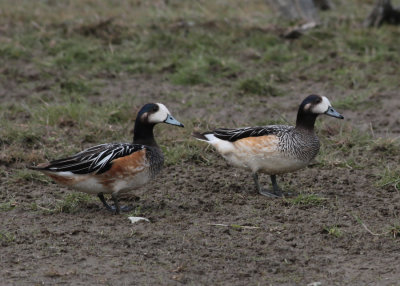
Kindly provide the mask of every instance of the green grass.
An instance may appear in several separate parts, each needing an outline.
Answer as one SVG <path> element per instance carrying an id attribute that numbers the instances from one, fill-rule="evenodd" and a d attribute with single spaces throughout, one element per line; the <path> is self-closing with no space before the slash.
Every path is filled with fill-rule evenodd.
<path id="1" fill-rule="evenodd" d="M 250 78 L 251 79 L 246 79 L 240 82 L 238 89 L 245 94 L 252 94 L 270 96 L 277 97 L 275 96 L 280 96 L 282 95 L 282 91 L 262 79 Z"/>
<path id="2" fill-rule="evenodd" d="M 228 78 L 235 75 L 239 70 L 239 65 L 233 60 L 228 58 L 222 60 L 217 57 L 209 56 L 202 54 L 195 55 L 191 58 L 186 61 L 177 61 L 176 65 L 178 66 L 175 72 L 171 75 L 170 79 L 172 83 L 183 85 L 210 84 L 214 81 L 219 78 Z"/>
<path id="3" fill-rule="evenodd" d="M 11 210 L 15 208 L 17 204 L 16 203 L 15 201 L 11 200 L 12 201 L 4 202 L 0 203 L 0 212 L 6 212 Z"/>
<path id="4" fill-rule="evenodd" d="M 374 105 L 374 101 L 368 98 L 369 94 L 369 93 L 365 92 L 363 93 L 357 93 L 351 94 L 343 98 L 332 103 L 332 104 L 336 109 L 341 110 L 339 109 L 360 110 L 365 109 Z"/>
<path id="5" fill-rule="evenodd" d="M 360 130 L 351 125 L 350 123 L 340 124 L 335 123 L 327 125 L 326 123 L 316 123 L 320 130 L 321 149 L 317 157 L 317 159 L 320 165 L 330 167 L 340 167 L 352 169 L 362 169 L 367 167 L 369 163 L 365 162 L 370 161 L 371 157 L 365 157 L 368 149 L 374 141 L 373 135 L 369 132 Z M 377 154 L 372 154 L 370 155 L 376 157 L 380 160 L 381 157 L 377 156 Z"/>
<path id="6" fill-rule="evenodd" d="M 389 234 L 390 234 L 395 238 L 399 237 L 400 235 L 400 225 L 393 225 L 395 226 L 391 226 L 389 229 Z"/>
<path id="7" fill-rule="evenodd" d="M 62 199 L 57 201 L 53 204 L 43 206 L 36 203 L 32 203 L 29 208 L 34 211 L 40 211 L 47 214 L 66 213 L 75 213 L 79 212 L 82 208 L 86 208 L 87 205 L 95 200 L 95 197 L 85 193 L 77 192 L 70 192 Z"/>
<path id="8" fill-rule="evenodd" d="M 33 171 L 26 169 L 19 169 L 12 173 L 10 177 L 10 182 L 15 183 L 21 183 L 34 182 L 38 183 L 47 184 L 50 182 L 50 179 L 44 175 L 39 172 Z"/>
<path id="9" fill-rule="evenodd" d="M 371 5 L 360 0 L 350 4 L 354 9 L 351 15 L 346 14 L 346 5 L 339 5 L 332 11 L 321 14 L 322 24 L 296 40 L 288 40 L 279 36 L 289 23 L 279 20 L 263 1 L 207 1 L 203 2 L 179 1 L 157 5 L 152 4 L 136 5 L 131 1 L 120 1 L 118 5 L 109 0 L 102 0 L 94 5 L 89 1 L 52 3 L 23 1 L 17 5 L 10 1 L 2 1 L 0 25 L 6 27 L 0 39 L 0 64 L 3 68 L 0 83 L 6 92 L 6 99 L 0 98 L 0 162 L 6 166 L 17 168 L 6 179 L 5 185 L 31 182 L 47 184 L 49 180 L 38 173 L 24 170 L 24 166 L 72 154 L 92 145 L 108 142 L 131 141 L 135 114 L 142 104 L 152 101 L 163 101 L 173 113 L 181 113 L 186 129 L 181 131 L 164 128 L 157 139 L 165 155 L 167 167 L 187 162 L 212 167 L 216 158 L 214 151 L 189 137 L 193 129 L 206 130 L 220 126 L 261 125 L 294 122 L 279 111 L 288 107 L 283 105 L 277 107 L 278 112 L 242 119 L 241 114 L 252 116 L 253 112 L 274 109 L 279 95 L 282 101 L 311 92 L 332 95 L 332 105 L 346 116 L 346 110 L 364 114 L 383 107 L 382 98 L 386 92 L 397 92 L 400 72 L 396 64 L 400 59 L 400 33 L 397 27 L 386 26 L 379 29 L 364 29 L 360 25 Z M 364 117 L 359 120 L 337 122 L 317 120 L 317 127 L 322 145 L 318 158 L 318 168 L 344 168 L 358 170 L 379 170 L 372 184 L 380 188 L 399 189 L 398 175 L 399 141 L 385 138 L 366 130 Z M 302 195 L 287 202 L 294 205 L 323 203 L 323 199 L 313 195 Z"/>
<path id="10" fill-rule="evenodd" d="M 391 169 L 390 167 L 386 167 L 379 176 L 381 178 L 376 182 L 376 186 L 382 188 L 389 188 L 394 191 L 400 191 L 400 169 L 398 168 Z"/>
<path id="11" fill-rule="evenodd" d="M 94 197 L 88 194 L 84 193 L 77 192 L 73 192 L 68 194 L 67 194 L 62 201 L 58 202 L 56 208 L 55 207 L 56 212 L 71 213 L 73 213 L 79 211 L 83 206 L 92 201 L 93 201 Z"/>
<path id="12" fill-rule="evenodd" d="M 324 228 L 324 233 L 325 231 L 328 235 L 338 238 L 340 237 L 344 234 L 343 233 L 340 228 L 341 227 L 339 227 L 335 225 L 333 226 L 328 226 Z"/>
<path id="13" fill-rule="evenodd" d="M 15 242 L 15 235 L 9 232 L 4 231 L 0 231 L 0 241 L 2 245 L 7 245 L 13 242 L 14 240 Z"/>

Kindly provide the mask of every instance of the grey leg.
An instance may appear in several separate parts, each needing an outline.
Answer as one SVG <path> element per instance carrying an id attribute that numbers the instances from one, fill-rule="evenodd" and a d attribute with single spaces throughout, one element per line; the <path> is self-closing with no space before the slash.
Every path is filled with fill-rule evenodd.
<path id="1" fill-rule="evenodd" d="M 261 189 L 259 184 L 258 175 L 257 173 L 254 173 L 252 174 L 255 185 L 258 192 L 261 193 Z"/>
<path id="2" fill-rule="evenodd" d="M 101 201 L 106 208 L 108 210 L 112 212 L 114 212 L 114 211 L 113 207 L 108 204 L 105 199 L 103 193 L 98 193 L 98 196 Z"/>
<path id="3" fill-rule="evenodd" d="M 281 190 L 276 181 L 276 175 L 272 175 L 270 176 L 271 178 L 273 189 L 273 193 L 278 197 L 282 197 L 283 195 Z"/>
<path id="4" fill-rule="evenodd" d="M 132 210 L 133 208 L 130 206 L 120 206 L 119 202 L 118 201 L 117 195 L 114 193 L 112 193 L 112 198 L 114 202 L 114 206 L 115 212 L 116 214 L 120 214 L 121 210 L 123 212 L 127 212 Z"/>
<path id="5" fill-rule="evenodd" d="M 120 209 L 121 211 L 117 196 L 115 193 L 112 193 L 112 199 L 114 202 L 115 213 L 118 214 L 120 214 Z"/>
<path id="6" fill-rule="evenodd" d="M 98 196 L 101 201 L 108 211 L 109 211 L 116 214 L 120 214 L 121 211 L 128 211 L 132 210 L 132 207 L 128 206 L 126 206 L 120 207 L 117 196 L 116 194 L 112 194 L 112 199 L 114 203 L 114 206 L 110 206 L 106 201 L 104 197 L 103 193 L 99 193 Z"/>
<path id="7" fill-rule="evenodd" d="M 271 192 L 267 190 L 262 189 L 260 186 L 257 173 L 253 173 L 252 175 L 257 189 L 258 193 L 265 196 L 274 198 L 281 197 L 282 195 L 282 194 L 279 187 L 278 187 L 276 183 L 276 179 L 275 175 L 271 177 L 271 181 L 274 176 L 273 182 L 272 180 L 273 186 L 273 191 Z M 277 191 L 276 192 L 276 187 L 279 190 Z M 274 182 L 275 180 L 275 184 Z"/>

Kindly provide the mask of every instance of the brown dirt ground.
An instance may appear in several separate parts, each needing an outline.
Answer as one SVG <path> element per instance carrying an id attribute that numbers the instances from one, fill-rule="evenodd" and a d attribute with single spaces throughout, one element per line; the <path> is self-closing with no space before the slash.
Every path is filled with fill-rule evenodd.
<path id="1" fill-rule="evenodd" d="M 193 160 L 166 167 L 160 176 L 148 186 L 134 192 L 135 197 L 122 199 L 123 203 L 141 207 L 141 215 L 150 219 L 151 223 L 131 224 L 125 215 L 111 215 L 97 201 L 83 205 L 78 212 L 49 214 L 42 211 L 32 211 L 30 204 L 45 205 L 63 197 L 69 190 L 54 184 L 20 183 L 9 187 L 2 194 L 12 193 L 18 206 L 7 212 L 0 212 L 2 229 L 16 236 L 13 242 L 2 240 L 0 247 L 0 285 L 262 285 L 306 285 L 313 282 L 320 282 L 324 285 L 398 285 L 400 269 L 399 257 L 400 240 L 389 235 L 372 235 L 355 219 L 356 214 L 374 232 L 383 232 L 386 226 L 400 217 L 400 193 L 374 187 L 374 172 L 368 169 L 326 168 L 311 167 L 296 173 L 280 177 L 279 181 L 291 189 L 307 193 L 313 192 L 327 199 L 324 203 L 313 206 L 292 205 L 281 199 L 269 199 L 256 194 L 249 172 L 229 167 L 219 156 L 213 155 L 213 161 L 208 165 Z M 116 95 L 133 90 L 139 95 L 159 98 L 169 106 L 176 118 L 203 117 L 205 121 L 211 118 L 204 107 L 180 108 L 179 103 L 168 99 L 166 90 L 171 91 L 171 87 L 166 84 L 155 85 L 152 79 L 138 79 L 105 87 L 106 92 Z M 213 122 L 223 122 L 227 126 L 251 124 L 257 117 L 265 116 L 265 108 L 277 107 L 285 117 L 293 121 L 300 96 L 290 96 L 269 99 L 268 107 L 252 106 L 250 112 L 242 112 L 240 118 L 231 115 L 236 104 L 221 104 L 221 98 L 211 99 L 210 105 L 220 104 L 220 111 L 212 115 Z M 391 136 L 399 136 L 399 102 L 395 94 L 387 94 L 379 99 L 382 112 L 347 112 L 346 120 L 357 120 L 359 126 L 369 128 L 369 122 L 392 131 Z M 330 235 L 323 229 L 336 224 L 344 234 L 338 238 Z M 218 226 L 212 224 L 258 226 L 253 229 Z M 180 92 L 196 94 L 193 88 L 180 87 Z M 301 91 L 305 93 L 318 87 L 309 85 Z M 261 182 L 269 184 L 268 178 L 264 175 Z M 331 119 L 325 117 L 320 119 L 329 123 Z M 153 96 L 147 91 L 152 87 Z M 277 118 L 276 111 L 271 117 Z M 166 128 L 158 127 L 157 132 Z M 388 117 L 388 113 L 396 116 Z"/>

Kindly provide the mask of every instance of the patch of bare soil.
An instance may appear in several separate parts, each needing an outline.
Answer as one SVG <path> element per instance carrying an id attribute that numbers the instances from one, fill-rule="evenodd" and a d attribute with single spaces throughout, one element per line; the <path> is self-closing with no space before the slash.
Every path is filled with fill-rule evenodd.
<path id="1" fill-rule="evenodd" d="M 375 169 L 322 168 L 317 165 L 295 173 L 279 177 L 279 182 L 287 189 L 307 194 L 313 193 L 325 199 L 316 204 L 295 205 L 284 199 L 270 199 L 256 194 L 250 173 L 228 166 L 216 153 L 209 166 L 191 161 L 167 167 L 157 179 L 146 187 L 134 192 L 135 198 L 123 198 L 121 203 L 134 205 L 139 215 L 150 219 L 150 223 L 131 224 L 125 215 L 111 215 L 97 201 L 81 205 L 79 211 L 72 213 L 49 213 L 42 209 L 33 210 L 33 204 L 43 206 L 62 198 L 69 190 L 54 184 L 47 185 L 18 183 L 2 191 L 2 201 L 12 193 L 17 205 L 13 210 L 0 212 L 1 221 L 0 240 L 0 285 L 245 285 L 304 285 L 315 282 L 325 285 L 395 285 L 399 283 L 400 264 L 398 260 L 400 248 L 400 239 L 387 231 L 389 226 L 400 222 L 400 192 L 375 187 L 376 173 Z M 385 128 L 396 128 L 396 118 L 387 118 L 387 113 L 398 112 L 398 102 L 393 94 L 379 99 L 383 112 L 364 112 L 344 114 L 348 120 L 385 124 Z M 279 106 L 293 123 L 300 94 L 271 99 L 268 106 Z M 205 109 L 195 107 L 180 109 L 179 104 L 161 95 L 161 99 L 185 119 L 190 112 L 197 112 L 207 117 Z M 249 124 L 263 112 L 261 106 L 254 106 L 254 112 L 242 112 L 237 124 Z M 223 121 L 224 115 L 232 113 L 233 103 L 222 105 L 216 121 Z M 328 228 L 334 226 L 340 229 L 341 236 L 330 235 Z M 267 186 L 270 180 L 264 175 L 261 182 Z M 128 84 L 121 92 L 135 87 Z M 226 120 L 227 125 L 234 124 Z"/>

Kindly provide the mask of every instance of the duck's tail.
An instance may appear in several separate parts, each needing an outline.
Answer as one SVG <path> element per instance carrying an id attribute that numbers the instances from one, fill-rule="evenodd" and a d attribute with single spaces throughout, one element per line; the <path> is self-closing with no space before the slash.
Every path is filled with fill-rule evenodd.
<path id="1" fill-rule="evenodd" d="M 203 141 L 209 142 L 209 138 L 206 137 L 206 134 L 210 134 L 206 132 L 206 133 L 193 132 L 192 135 L 192 136 L 198 140 Z"/>
<path id="2" fill-rule="evenodd" d="M 47 169 L 49 165 L 48 163 L 44 163 L 34 166 L 26 166 L 27 169 L 39 171 L 43 171 L 47 170 Z"/>

